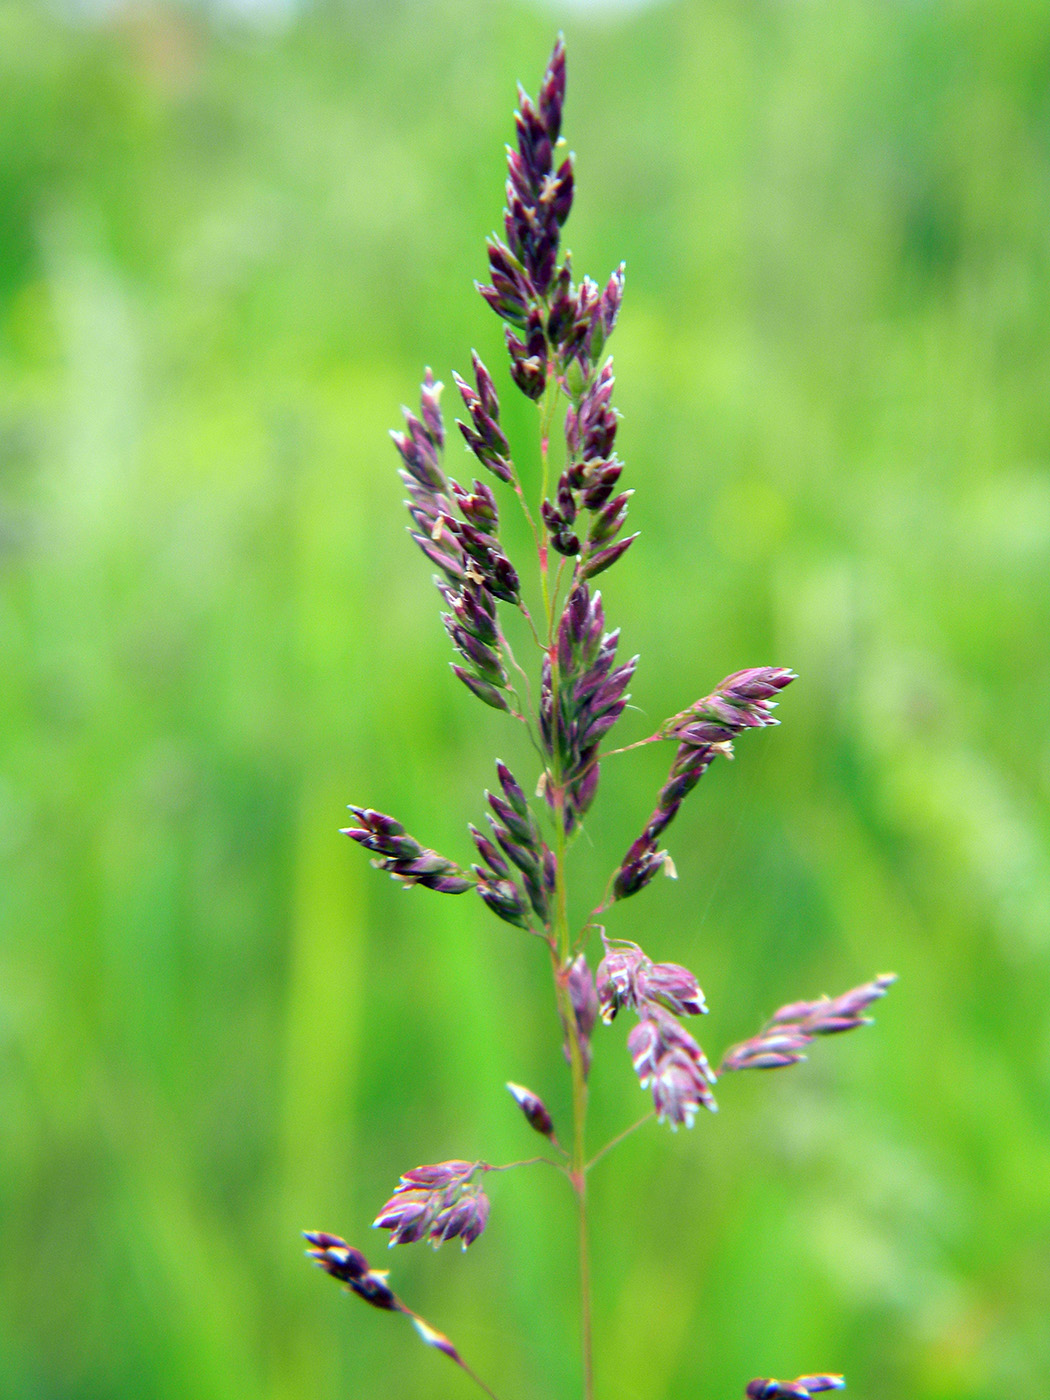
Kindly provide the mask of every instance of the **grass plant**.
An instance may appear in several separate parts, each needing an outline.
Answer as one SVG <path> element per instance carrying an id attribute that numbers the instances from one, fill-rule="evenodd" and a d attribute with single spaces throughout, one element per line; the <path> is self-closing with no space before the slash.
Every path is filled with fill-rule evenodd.
<path id="1" fill-rule="evenodd" d="M 345 835 L 373 854 L 372 864 L 402 884 L 457 897 L 473 891 L 498 918 L 543 945 L 550 963 L 557 1028 L 571 1081 L 571 1124 L 562 1141 L 542 1096 L 512 1081 L 506 1087 L 528 1125 L 548 1143 L 546 1154 L 508 1163 L 453 1159 L 406 1169 L 373 1224 L 390 1232 L 390 1246 L 458 1239 L 465 1250 L 481 1236 L 490 1216 L 489 1177 L 515 1168 L 546 1166 L 565 1179 L 576 1201 L 582 1395 L 595 1400 L 588 1175 L 622 1139 L 651 1122 L 692 1128 L 701 1109 L 717 1111 L 713 1089 L 725 1074 L 798 1065 L 815 1039 L 871 1024 L 865 1012 L 896 979 L 886 973 L 841 995 L 783 1004 L 752 1037 L 727 1049 L 716 1070 L 684 1021 L 709 1011 L 695 973 L 677 963 L 654 961 L 637 942 L 609 935 L 622 902 L 642 892 L 658 874 L 678 878 L 663 838 L 686 798 L 717 759 L 730 760 L 739 736 L 775 725 L 778 696 L 796 677 L 787 667 L 763 666 L 737 671 L 636 742 L 612 749 L 607 739 L 623 713 L 639 658 L 618 658 L 619 630 L 605 631 L 604 601 L 592 582 L 622 560 L 639 536 L 624 533 L 632 490 L 621 489 L 624 464 L 617 455 L 613 365 L 606 351 L 620 314 L 626 280 L 622 262 L 602 286 L 586 275 L 576 282 L 561 237 L 576 193 L 573 159 L 560 135 L 566 89 L 565 48 L 559 37 L 535 100 L 519 87 L 515 147 L 508 147 L 504 228 L 487 242 L 490 281 L 476 288 L 503 323 L 511 381 L 536 408 L 541 471 L 536 502 L 502 425 L 494 376 L 473 352 L 473 383 L 453 375 L 467 416 L 456 423 L 471 454 L 498 485 L 476 478 L 467 486 L 448 475 L 442 386 L 427 368 L 417 411 L 404 409 L 405 430 L 393 432 L 414 542 L 438 571 L 433 581 L 448 610 L 441 617 L 457 657 L 451 671 L 476 700 L 525 728 L 539 765 L 534 805 L 505 762 L 496 760 L 497 790 L 486 792 L 488 832 L 469 825 L 477 860 L 468 867 L 423 845 L 393 816 L 355 804 Z M 585 829 L 605 760 L 651 744 L 674 746 L 670 771 L 644 829 L 626 851 L 582 926 L 569 917 L 570 847 Z M 592 1152 L 587 1141 L 588 1084 L 599 1022 L 610 1027 L 622 1010 L 636 1017 L 626 1045 L 634 1072 L 653 1104 L 646 1114 Z M 448 1338 L 402 1301 L 360 1250 L 329 1232 L 309 1231 L 309 1258 L 374 1308 L 407 1316 L 425 1342 L 445 1354 L 488 1396 L 495 1395 Z M 536 551 L 532 602 L 501 538 L 501 506 L 496 490 L 524 515 Z M 758 1377 L 746 1386 L 747 1400 L 800 1400 L 844 1386 L 842 1375 L 814 1372 L 789 1381 Z M 519 662 L 503 619 L 508 611 L 524 623 L 528 650 Z"/>

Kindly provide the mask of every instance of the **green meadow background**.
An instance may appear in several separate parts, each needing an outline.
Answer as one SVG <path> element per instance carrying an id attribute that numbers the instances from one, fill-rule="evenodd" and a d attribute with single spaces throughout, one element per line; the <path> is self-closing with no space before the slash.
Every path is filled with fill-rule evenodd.
<path id="1" fill-rule="evenodd" d="M 0 0 L 0 1394 L 13 1400 L 467 1399 L 470 1383 L 394 1319 L 363 1308 L 302 1263 L 300 1228 L 327 1228 L 362 1246 L 507 1400 L 578 1397 L 571 1200 L 541 1167 L 495 1178 L 490 1228 L 472 1251 L 386 1250 L 367 1225 L 405 1167 L 456 1155 L 507 1161 L 536 1149 L 502 1082 L 532 1085 L 565 1123 L 569 1106 L 543 949 L 473 900 L 398 889 L 337 834 L 351 800 L 397 814 L 424 843 L 462 860 L 499 754 L 531 785 L 536 763 L 519 733 L 456 685 L 427 565 L 406 539 L 389 430 L 429 363 L 448 385 L 475 345 L 496 374 L 524 476 L 538 490 L 534 411 L 509 388 L 498 322 L 472 291 L 500 205 L 516 79 L 534 91 L 557 28 L 569 42 L 568 138 L 578 157 L 578 200 L 566 233 L 578 273 L 628 266 L 627 299 L 612 347 L 637 547 L 603 582 L 608 616 L 643 659 L 619 735 L 627 743 L 743 665 L 793 665 L 779 730 L 750 736 L 706 777 L 669 834 L 679 874 L 609 914 L 609 932 L 696 969 L 712 1010 L 700 1033 L 712 1057 L 784 1002 L 899 972 L 874 1029 L 816 1047 L 806 1066 L 725 1081 L 719 1114 L 678 1135 L 649 1128 L 592 1174 L 599 1400 L 736 1400 L 750 1376 L 842 1369 L 857 1400 L 1037 1400 L 1050 1369 L 1050 8 L 1017 0 L 708 0 L 615 10 L 476 0 L 206 10 L 120 2 L 86 9 Z M 614 760 L 572 861 L 573 907 L 581 919 L 649 812 L 669 756 L 652 748 Z M 597 1032 L 591 1141 L 594 1148 L 644 1111 L 619 1023 Z M 508 538 L 524 568 L 526 537 L 508 508 Z M 452 471 L 473 472 L 455 441 Z"/>

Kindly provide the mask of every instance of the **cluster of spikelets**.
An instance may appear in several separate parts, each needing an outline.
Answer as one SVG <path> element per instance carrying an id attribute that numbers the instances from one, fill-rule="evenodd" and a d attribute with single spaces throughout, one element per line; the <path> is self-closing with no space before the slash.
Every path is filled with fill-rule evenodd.
<path id="1" fill-rule="evenodd" d="M 393 1195 L 382 1207 L 373 1227 L 391 1230 L 390 1245 L 428 1239 L 435 1247 L 452 1238 L 460 1238 L 464 1250 L 483 1232 L 489 1213 L 489 1200 L 473 1179 L 483 1164 L 453 1160 L 414 1168 L 402 1175 Z"/>

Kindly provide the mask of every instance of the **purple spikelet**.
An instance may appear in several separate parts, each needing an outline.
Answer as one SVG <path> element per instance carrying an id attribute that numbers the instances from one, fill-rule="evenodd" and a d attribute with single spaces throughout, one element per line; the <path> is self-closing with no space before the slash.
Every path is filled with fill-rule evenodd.
<path id="1" fill-rule="evenodd" d="M 359 824 L 340 831 L 366 849 L 377 853 L 372 865 L 387 872 L 406 886 L 418 884 L 444 893 L 459 894 L 472 887 L 474 883 L 455 863 L 422 846 L 406 833 L 402 825 L 393 818 L 371 809 L 349 806 Z"/>
<path id="2" fill-rule="evenodd" d="M 386 1274 L 371 1269 L 362 1252 L 348 1245 L 341 1237 L 322 1232 L 304 1232 L 304 1237 L 314 1246 L 306 1252 L 316 1265 L 374 1307 L 388 1311 L 404 1311 L 402 1306 L 386 1282 Z"/>
<path id="3" fill-rule="evenodd" d="M 676 872 L 667 852 L 658 848 L 660 836 L 677 814 L 684 800 L 719 754 L 732 757 L 732 740 L 747 729 L 766 727 L 780 723 L 771 713 L 776 704 L 772 697 L 797 677 L 787 668 L 752 668 L 727 677 L 715 691 L 668 721 L 658 730 L 657 738 L 676 738 L 679 742 L 667 783 L 660 791 L 655 809 L 642 833 L 628 849 L 614 878 L 613 898 L 622 901 L 644 888 L 662 869 L 673 876 Z"/>
<path id="4" fill-rule="evenodd" d="M 541 737 L 548 753 L 559 764 L 565 787 L 564 818 L 566 831 L 571 831 L 593 802 L 599 780 L 598 745 L 622 713 L 629 699 L 627 688 L 639 659 L 635 657 L 617 668 L 615 662 L 619 633 L 603 634 L 604 613 L 599 592 L 592 598 L 585 583 L 578 585 L 569 598 L 559 624 L 556 652 L 558 674 L 556 694 L 550 655 L 544 659 L 540 715 Z"/>
<path id="5" fill-rule="evenodd" d="M 872 1019 L 861 1014 L 871 1003 L 883 997 L 897 979 L 895 974 L 881 974 L 872 980 L 833 999 L 823 997 L 816 1001 L 791 1003 L 778 1009 L 758 1034 L 732 1047 L 723 1058 L 719 1073 L 745 1069 L 765 1069 L 786 1067 L 805 1059 L 805 1048 L 818 1036 L 835 1034 L 872 1024 Z"/>
<path id="6" fill-rule="evenodd" d="M 482 1232 L 488 1219 L 489 1203 L 485 1193 L 472 1181 L 481 1164 L 457 1160 L 413 1168 L 402 1175 L 393 1195 L 382 1207 L 373 1227 L 391 1230 L 390 1247 L 429 1238 L 435 1248 L 448 1239 L 459 1237 L 465 1250 Z"/>
<path id="7" fill-rule="evenodd" d="M 458 374 L 452 375 L 471 419 L 470 425 L 456 420 L 464 439 L 479 461 L 503 481 L 511 481 L 513 473 L 509 444 L 499 424 L 499 401 L 490 375 L 475 351 L 472 355 L 477 390 L 472 389 Z"/>
<path id="8" fill-rule="evenodd" d="M 841 1375 L 827 1374 L 803 1376 L 788 1382 L 771 1379 L 756 1378 L 749 1383 L 745 1392 L 746 1400 L 809 1400 L 812 1396 L 825 1391 L 845 1389 L 845 1381 Z"/>
<path id="9" fill-rule="evenodd" d="M 520 1085 L 508 1081 L 506 1087 L 521 1110 L 526 1120 L 535 1131 L 551 1139 L 554 1135 L 554 1126 L 549 1112 L 541 1099 L 531 1091 Z"/>

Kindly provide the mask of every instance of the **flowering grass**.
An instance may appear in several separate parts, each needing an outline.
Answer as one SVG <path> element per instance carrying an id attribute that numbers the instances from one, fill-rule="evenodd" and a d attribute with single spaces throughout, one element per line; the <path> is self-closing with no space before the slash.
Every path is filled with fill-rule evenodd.
<path id="1" fill-rule="evenodd" d="M 786 1003 L 751 1039 L 729 1048 L 716 1071 L 685 1021 L 709 1010 L 695 973 L 676 963 L 654 962 L 637 943 L 609 936 L 617 905 L 643 891 L 659 873 L 677 879 L 677 869 L 662 841 L 683 803 L 715 761 L 732 759 L 734 742 L 748 731 L 773 727 L 780 694 L 797 676 L 782 665 L 736 671 L 635 743 L 612 749 L 608 738 L 626 708 L 639 657 L 619 657 L 619 630 L 607 631 L 603 600 L 593 581 L 623 560 L 639 536 L 624 533 L 632 491 L 623 487 L 610 343 L 626 292 L 623 262 L 601 283 L 575 275 L 561 236 L 576 194 L 573 159 L 560 135 L 566 89 L 565 48 L 559 38 L 534 101 L 519 87 L 515 147 L 508 147 L 504 226 L 487 241 L 489 280 L 476 290 L 503 323 L 512 386 L 536 405 L 541 471 L 538 494 L 517 469 L 494 378 L 474 351 L 473 383 L 454 375 L 467 418 L 456 422 L 468 449 L 497 485 L 476 478 L 466 486 L 446 473 L 448 447 L 440 384 L 427 368 L 417 410 L 404 409 L 404 430 L 393 432 L 414 542 L 437 571 L 433 581 L 447 610 L 441 617 L 456 654 L 450 669 L 474 699 L 525 727 L 539 763 L 534 802 L 505 763 L 496 761 L 498 791 L 486 792 L 488 832 L 468 826 L 477 859 L 468 866 L 423 845 L 395 817 L 355 804 L 346 836 L 373 854 L 373 864 L 401 883 L 456 897 L 474 891 L 497 918 L 546 945 L 559 1032 L 571 1082 L 572 1121 L 562 1143 L 542 1096 L 514 1082 L 506 1086 L 528 1125 L 549 1143 L 550 1154 L 501 1165 L 458 1159 L 408 1168 L 373 1223 L 397 1245 L 458 1239 L 464 1251 L 482 1235 L 489 1218 L 488 1175 L 534 1164 L 548 1166 L 567 1181 L 577 1204 L 582 1394 L 595 1396 L 587 1175 L 625 1135 L 649 1122 L 692 1128 L 701 1109 L 718 1110 L 714 1090 L 724 1073 L 795 1066 L 815 1039 L 871 1024 L 863 1013 L 896 979 L 887 973 L 836 997 Z M 598 795 L 603 762 L 618 754 L 660 742 L 675 746 L 668 776 L 647 824 L 611 873 L 587 920 L 577 928 L 569 917 L 570 852 Z M 588 1085 L 599 1021 L 609 1027 L 623 1010 L 636 1018 L 625 1043 L 631 1066 L 653 1109 L 591 1155 L 587 1140 Z M 329 1232 L 311 1231 L 309 1257 L 372 1307 L 408 1316 L 424 1341 L 445 1354 L 487 1395 L 495 1395 L 449 1340 L 405 1304 L 359 1250 Z M 802 1400 L 845 1384 L 837 1374 L 811 1374 L 787 1382 L 763 1377 L 746 1384 L 747 1400 Z M 536 547 L 532 594 L 501 539 L 501 510 L 521 509 Z M 509 610 L 523 618 L 535 653 L 518 659 L 503 622 Z"/>

